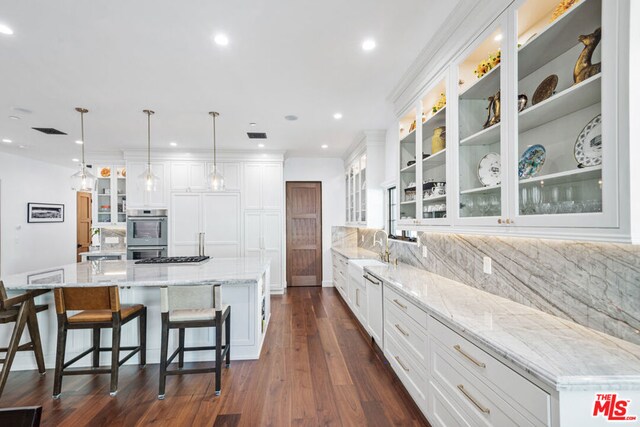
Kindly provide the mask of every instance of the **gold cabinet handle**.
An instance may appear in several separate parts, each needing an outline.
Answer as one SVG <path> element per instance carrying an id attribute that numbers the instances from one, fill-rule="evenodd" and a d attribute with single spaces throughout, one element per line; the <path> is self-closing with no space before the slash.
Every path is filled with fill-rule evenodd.
<path id="1" fill-rule="evenodd" d="M 461 346 L 456 344 L 452 347 L 470 361 L 479 367 L 484 368 L 486 368 L 486 364 L 482 362 L 480 362 L 476 359 L 461 349 Z"/>
<path id="2" fill-rule="evenodd" d="M 482 405 L 465 389 L 463 384 L 458 384 L 457 387 L 469 401 L 471 401 L 477 409 L 486 414 L 490 414 L 490 409 L 485 407 Z"/>
<path id="3" fill-rule="evenodd" d="M 409 333 L 408 333 L 401 328 L 399 324 L 395 324 L 394 326 L 405 336 L 409 336 Z"/>
<path id="4" fill-rule="evenodd" d="M 395 356 L 396 361 L 398 362 L 403 369 L 407 372 L 409 372 L 409 370 L 403 363 L 398 356 Z"/>
<path id="5" fill-rule="evenodd" d="M 401 303 L 396 299 L 392 300 L 399 306 L 404 309 L 407 309 L 407 306 Z"/>

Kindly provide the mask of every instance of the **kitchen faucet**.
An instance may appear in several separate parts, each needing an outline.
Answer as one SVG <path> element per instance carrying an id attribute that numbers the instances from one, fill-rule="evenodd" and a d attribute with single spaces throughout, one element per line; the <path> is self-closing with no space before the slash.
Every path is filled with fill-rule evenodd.
<path id="1" fill-rule="evenodd" d="M 375 231 L 373 244 L 374 246 L 379 243 L 381 248 L 380 253 L 380 257 L 382 261 L 389 263 L 390 261 L 390 254 L 388 242 L 388 233 L 383 229 Z M 381 231 L 384 235 L 384 247 L 382 239 L 377 240 L 377 236 Z"/>

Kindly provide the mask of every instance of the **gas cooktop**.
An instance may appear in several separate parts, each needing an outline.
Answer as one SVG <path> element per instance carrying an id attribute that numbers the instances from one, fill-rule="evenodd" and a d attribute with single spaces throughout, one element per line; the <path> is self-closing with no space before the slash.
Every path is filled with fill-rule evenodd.
<path id="1" fill-rule="evenodd" d="M 168 264 L 191 263 L 198 263 L 206 260 L 210 258 L 209 256 L 182 256 L 180 257 L 159 257 L 149 258 L 137 261 L 135 264 Z"/>

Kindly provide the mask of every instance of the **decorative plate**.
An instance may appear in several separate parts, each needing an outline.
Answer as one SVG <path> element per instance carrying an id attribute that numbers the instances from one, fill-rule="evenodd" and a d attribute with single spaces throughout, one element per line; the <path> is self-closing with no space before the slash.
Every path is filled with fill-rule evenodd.
<path id="1" fill-rule="evenodd" d="M 580 168 L 599 165 L 602 163 L 602 134 L 601 115 L 599 114 L 590 121 L 583 129 L 580 133 L 576 141 L 574 148 L 574 156 Z"/>
<path id="2" fill-rule="evenodd" d="M 101 177 L 106 178 L 110 177 L 111 175 L 111 169 L 108 167 L 103 167 L 100 172 Z"/>
<path id="3" fill-rule="evenodd" d="M 478 180 L 485 186 L 493 186 L 501 184 L 501 163 L 500 154 L 492 152 L 484 156 L 480 161 L 478 165 Z"/>
<path id="4" fill-rule="evenodd" d="M 558 81 L 558 75 L 552 74 L 543 80 L 537 88 L 534 93 L 532 100 L 532 105 L 536 105 L 536 104 L 545 100 L 552 96 L 556 88 Z"/>
<path id="5" fill-rule="evenodd" d="M 540 171 L 546 159 L 546 149 L 540 144 L 529 146 L 522 155 L 519 162 L 518 169 L 519 178 L 522 179 L 531 178 L 537 175 Z"/>

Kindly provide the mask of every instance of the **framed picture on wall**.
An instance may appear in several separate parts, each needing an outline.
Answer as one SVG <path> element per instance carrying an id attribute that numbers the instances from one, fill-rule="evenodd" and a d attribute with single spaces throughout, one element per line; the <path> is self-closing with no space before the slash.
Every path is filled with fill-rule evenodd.
<path id="1" fill-rule="evenodd" d="M 31 203 L 28 203 L 28 223 L 47 223 L 64 222 L 64 204 Z"/>
<path id="2" fill-rule="evenodd" d="M 29 275 L 27 278 L 28 284 L 52 284 L 64 283 L 64 269 L 57 269 L 53 270 L 45 271 Z"/>

